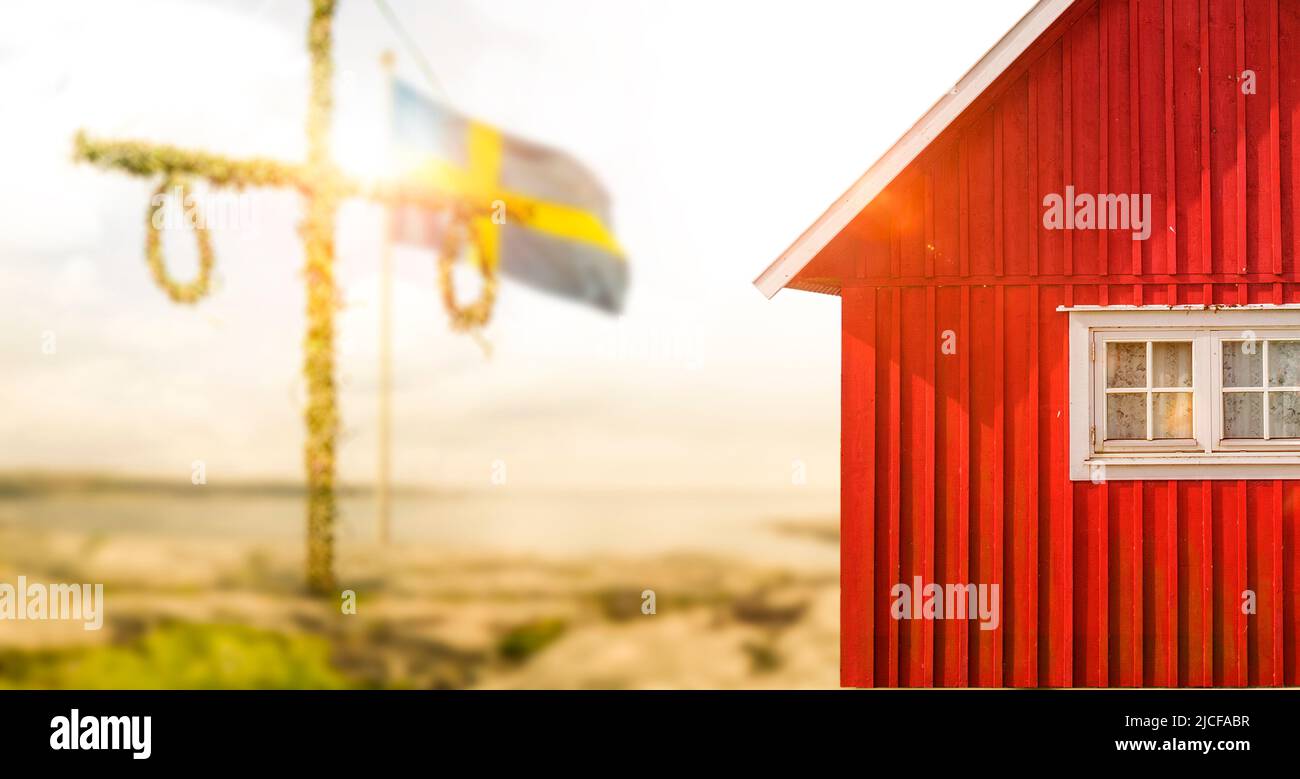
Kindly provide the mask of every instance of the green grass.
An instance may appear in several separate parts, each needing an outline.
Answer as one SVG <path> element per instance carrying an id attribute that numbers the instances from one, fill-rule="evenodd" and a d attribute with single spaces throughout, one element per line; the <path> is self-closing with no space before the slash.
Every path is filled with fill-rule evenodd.
<path id="1" fill-rule="evenodd" d="M 174 623 L 155 628 L 134 642 L 82 649 L 30 651 L 8 650 L 0 652 L 0 688 L 83 689 L 339 689 L 351 686 L 348 679 L 331 666 L 329 645 L 322 638 L 285 634 L 236 625 Z"/>
<path id="2" fill-rule="evenodd" d="M 521 663 L 527 660 L 561 637 L 565 631 L 567 625 L 562 619 L 548 618 L 525 623 L 511 629 L 500 638 L 497 645 L 499 655 L 508 662 Z"/>

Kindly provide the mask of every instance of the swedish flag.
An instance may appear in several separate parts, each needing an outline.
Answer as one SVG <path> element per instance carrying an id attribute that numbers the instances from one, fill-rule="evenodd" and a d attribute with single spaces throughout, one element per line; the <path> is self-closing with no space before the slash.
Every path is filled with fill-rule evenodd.
<path id="1" fill-rule="evenodd" d="M 401 81 L 395 79 L 393 99 L 393 138 L 396 161 L 403 170 L 441 188 L 469 196 L 480 202 L 501 202 L 510 205 L 507 219 L 491 213 L 474 218 L 472 226 L 482 252 L 481 260 L 493 269 L 537 289 L 587 303 L 617 314 L 622 308 L 628 281 L 627 260 L 609 229 L 609 197 L 592 173 L 566 153 L 508 135 L 496 128 L 453 112 L 429 99 Z M 433 245 L 437 238 L 433 220 L 407 214 L 397 218 L 394 241 Z"/>

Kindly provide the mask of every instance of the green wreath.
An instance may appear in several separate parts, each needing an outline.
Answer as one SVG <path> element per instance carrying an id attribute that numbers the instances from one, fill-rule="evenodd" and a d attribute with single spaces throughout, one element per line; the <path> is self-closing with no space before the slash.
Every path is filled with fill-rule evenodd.
<path id="1" fill-rule="evenodd" d="M 440 287 L 444 306 L 448 313 L 452 329 L 458 331 L 481 329 L 490 321 L 497 290 L 497 282 L 494 270 L 489 267 L 478 234 L 463 216 L 453 215 L 448 220 L 444 230 L 438 266 Z M 478 257 L 478 265 L 482 279 L 482 287 L 478 298 L 471 303 L 463 305 L 457 302 L 452 271 L 464 248 L 472 242 Z"/>
<path id="2" fill-rule="evenodd" d="M 145 250 L 146 260 L 156 283 L 174 302 L 185 304 L 194 304 L 211 293 L 210 282 L 214 259 L 210 236 L 206 227 L 196 223 L 194 229 L 198 250 L 199 267 L 196 279 L 181 284 L 170 277 L 164 261 L 159 228 L 155 225 L 155 215 L 165 207 L 166 192 L 174 186 L 179 188 L 183 206 L 189 190 L 185 179 L 169 174 L 162 182 L 152 198 L 146 216 L 146 235 Z"/>

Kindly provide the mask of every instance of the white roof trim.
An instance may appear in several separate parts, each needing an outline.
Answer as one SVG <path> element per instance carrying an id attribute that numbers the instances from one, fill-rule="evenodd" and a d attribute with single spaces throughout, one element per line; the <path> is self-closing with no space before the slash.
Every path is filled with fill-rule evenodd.
<path id="1" fill-rule="evenodd" d="M 860 212 L 1062 15 L 1076 0 L 1040 0 L 971 70 L 919 120 L 846 192 L 824 213 L 773 263 L 755 279 L 754 285 L 770 299 L 800 271 Z"/>

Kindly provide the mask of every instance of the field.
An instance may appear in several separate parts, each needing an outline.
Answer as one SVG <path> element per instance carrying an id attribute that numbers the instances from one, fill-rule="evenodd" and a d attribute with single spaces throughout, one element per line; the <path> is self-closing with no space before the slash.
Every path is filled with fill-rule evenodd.
<path id="1" fill-rule="evenodd" d="M 823 513 L 832 496 L 795 491 L 772 495 L 724 493 L 445 493 L 404 490 L 395 499 L 394 542 L 381 546 L 374 538 L 373 499 L 363 492 L 344 492 L 337 554 L 339 589 L 355 592 L 356 614 L 344 614 L 342 599 L 308 598 L 301 589 L 301 497 L 291 488 L 259 484 L 222 490 L 88 479 L 11 479 L 0 491 L 0 582 L 31 581 L 105 584 L 105 628 L 87 632 L 78 621 L 0 621 L 0 687 L 274 688 L 323 687 L 402 688 L 690 688 L 835 687 L 838 673 L 838 541 L 834 516 Z M 642 612 L 652 589 L 655 614 Z"/>

